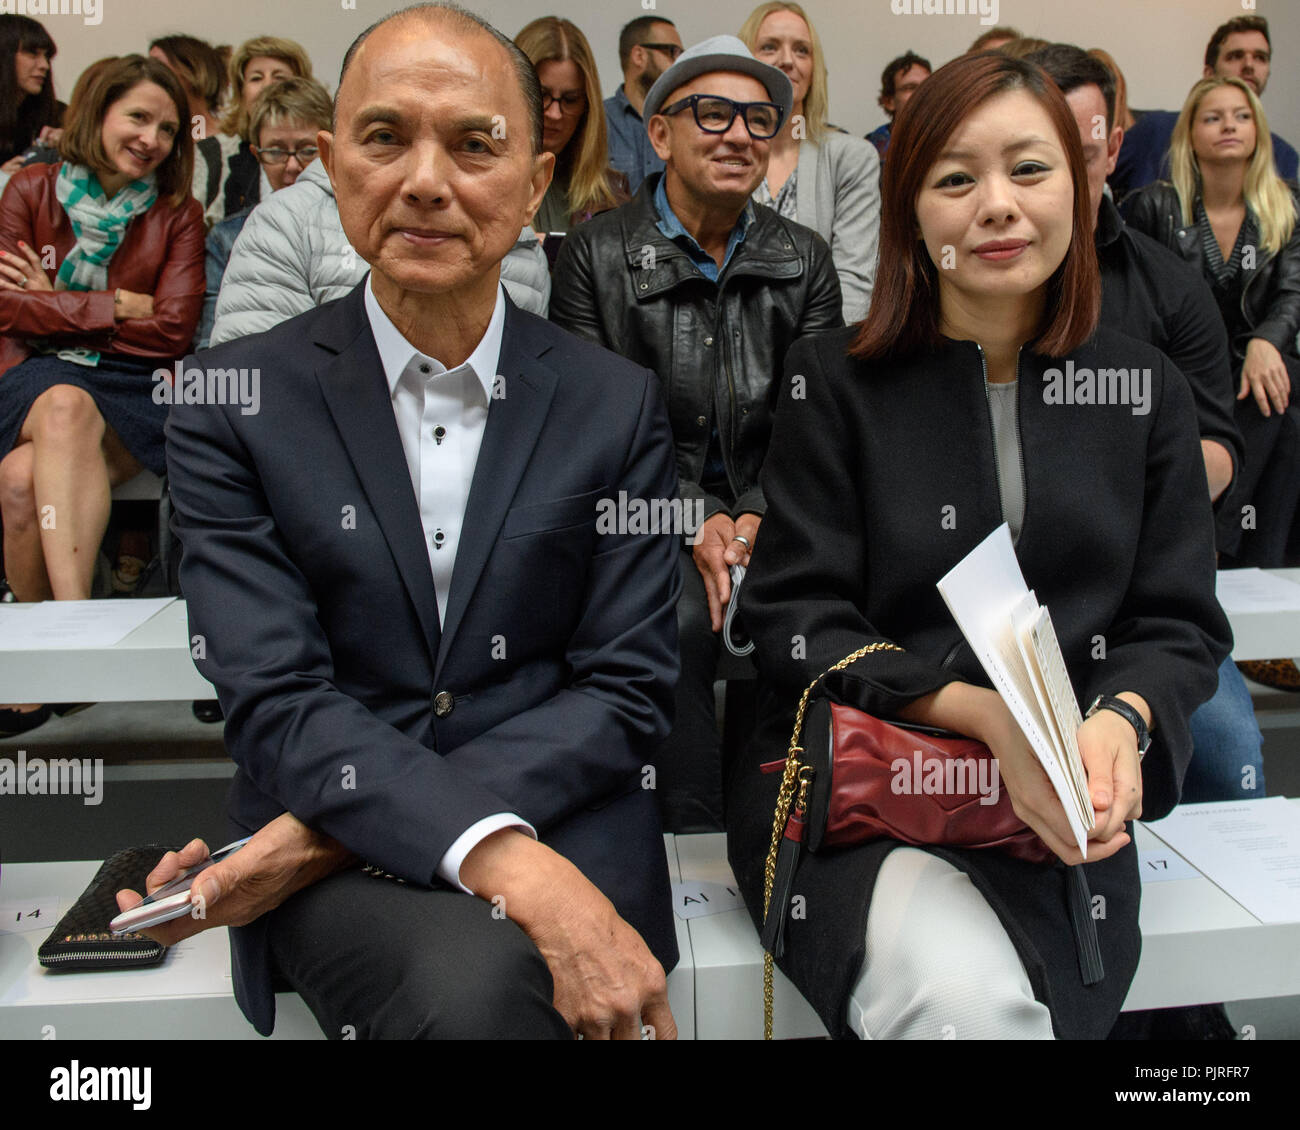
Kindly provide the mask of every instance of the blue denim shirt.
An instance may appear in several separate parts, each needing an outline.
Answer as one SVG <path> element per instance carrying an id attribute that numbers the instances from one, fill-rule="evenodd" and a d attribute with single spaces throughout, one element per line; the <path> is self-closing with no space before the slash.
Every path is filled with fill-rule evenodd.
<path id="1" fill-rule="evenodd" d="M 620 84 L 614 95 L 604 101 L 607 124 L 609 164 L 627 176 L 630 190 L 634 195 L 643 180 L 651 174 L 664 170 L 664 163 L 656 154 L 650 142 L 645 124 L 641 116 L 632 106 Z"/>
<path id="2" fill-rule="evenodd" d="M 658 180 L 653 190 L 653 202 L 659 219 L 656 226 L 661 233 L 684 250 L 707 278 L 716 283 L 721 272 L 716 262 L 685 229 L 671 208 L 666 194 L 665 177 L 658 174 Z M 754 218 L 752 202 L 747 202 L 729 238 L 722 266 L 725 269 L 736 249 L 743 241 L 747 231 Z"/>

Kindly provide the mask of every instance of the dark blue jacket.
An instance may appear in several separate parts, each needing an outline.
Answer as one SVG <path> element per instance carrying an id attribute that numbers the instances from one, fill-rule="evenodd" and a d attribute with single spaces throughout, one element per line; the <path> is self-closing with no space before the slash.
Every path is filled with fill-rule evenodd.
<path id="1" fill-rule="evenodd" d="M 413 883 L 432 886 L 439 861 L 463 830 L 492 813 L 518 813 L 604 892 L 668 970 L 678 960 L 664 851 L 653 795 L 641 786 L 649 754 L 670 729 L 677 656 L 678 542 L 671 535 L 598 533 L 598 504 L 604 499 L 677 497 L 674 449 L 663 398 L 653 374 L 507 304 L 499 388 L 489 408 L 442 629 L 422 526 L 360 284 L 351 293 L 268 331 L 189 357 L 185 366 L 260 368 L 261 410 L 245 416 L 238 405 L 174 405 L 167 425 L 168 467 L 192 634 L 205 637 L 199 669 L 215 685 L 226 717 L 225 743 L 238 766 L 228 802 L 232 827 L 244 836 L 287 810 L 371 863 Z M 264 919 L 230 931 L 236 999 L 259 1033 L 270 1033 L 275 1018 L 271 968 Z M 365 787 L 344 788 L 346 764 Z"/>

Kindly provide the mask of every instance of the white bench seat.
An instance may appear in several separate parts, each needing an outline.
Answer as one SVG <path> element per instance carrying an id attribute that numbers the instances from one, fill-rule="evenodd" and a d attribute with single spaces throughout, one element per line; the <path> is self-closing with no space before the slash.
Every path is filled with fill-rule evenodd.
<path id="1" fill-rule="evenodd" d="M 163 1038 L 258 1039 L 240 1013 L 232 996 L 227 934 L 223 928 L 206 931 L 175 946 L 159 967 L 103 973 L 50 974 L 38 965 L 35 952 L 51 927 L 24 933 L 0 933 L 0 1039 L 40 1039 L 49 1024 L 58 1038 L 145 1039 Z M 1300 995 L 1300 923 L 1266 926 L 1204 877 L 1144 885 L 1142 905 L 1143 956 L 1124 1007 L 1129 1010 L 1226 1001 Z M 681 1039 L 759 1039 L 762 1034 L 762 952 L 747 911 L 738 909 L 675 922 L 681 958 L 668 980 L 669 1000 Z M 98 862 L 5 864 L 0 880 L 0 906 L 57 896 L 61 914 L 93 878 Z M 733 883 L 722 834 L 665 837 L 671 881 Z M 774 984 L 776 1038 L 824 1037 L 824 1026 L 808 1004 L 778 969 Z M 297 993 L 280 993 L 274 1039 L 322 1039 L 322 1033 Z M 1150 829 L 1137 826 L 1138 850 L 1164 847 Z"/>

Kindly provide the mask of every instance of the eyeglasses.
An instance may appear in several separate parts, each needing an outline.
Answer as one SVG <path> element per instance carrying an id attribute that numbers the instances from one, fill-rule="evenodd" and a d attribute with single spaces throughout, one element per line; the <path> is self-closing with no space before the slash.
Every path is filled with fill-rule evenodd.
<path id="1" fill-rule="evenodd" d="M 782 107 L 770 102 L 735 102 L 725 97 L 693 94 L 659 110 L 662 115 L 673 115 L 690 105 L 697 125 L 702 131 L 718 134 L 727 133 L 737 114 L 741 114 L 751 138 L 758 140 L 770 139 L 779 132 L 784 117 Z"/>
<path id="2" fill-rule="evenodd" d="M 304 167 L 312 162 L 317 156 L 319 151 L 316 145 L 305 145 L 293 150 L 276 147 L 262 149 L 258 147 L 251 147 L 260 161 L 266 166 L 277 166 L 286 164 L 290 156 L 296 157 L 300 165 Z"/>
<path id="3" fill-rule="evenodd" d="M 552 104 L 559 102 L 563 114 L 572 115 L 580 113 L 586 107 L 586 96 L 582 91 L 568 92 L 561 95 L 556 95 L 543 90 L 542 101 L 543 111 L 549 110 Z"/>
<path id="4" fill-rule="evenodd" d="M 682 53 L 684 49 L 681 45 L 662 43 L 653 43 L 647 42 L 638 45 L 646 49 L 661 51 L 667 53 L 670 59 L 674 61 Z"/>

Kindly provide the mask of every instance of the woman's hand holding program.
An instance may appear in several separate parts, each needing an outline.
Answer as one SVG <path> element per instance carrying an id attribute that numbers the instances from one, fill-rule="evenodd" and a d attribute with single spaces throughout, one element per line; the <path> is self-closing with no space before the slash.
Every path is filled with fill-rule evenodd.
<path id="1" fill-rule="evenodd" d="M 982 718 L 980 737 L 997 757 L 1001 779 L 1010 796 L 1014 813 L 1064 862 L 1071 865 L 1109 858 L 1131 841 L 1124 829 L 1124 819 L 1140 813 L 1141 779 L 1137 767 L 1136 736 L 1131 725 L 1111 711 L 1101 711 L 1079 729 L 1080 753 L 1088 776 L 1095 816 L 1086 861 L 1080 852 L 1066 812 L 1038 758 L 1004 702 L 991 691 Z M 1130 767 L 1123 734 L 1106 719 L 1093 725 L 1105 713 L 1128 730 L 1131 758 Z M 1121 802 L 1124 797 L 1132 798 L 1131 787 L 1136 783 L 1136 809 Z"/>

